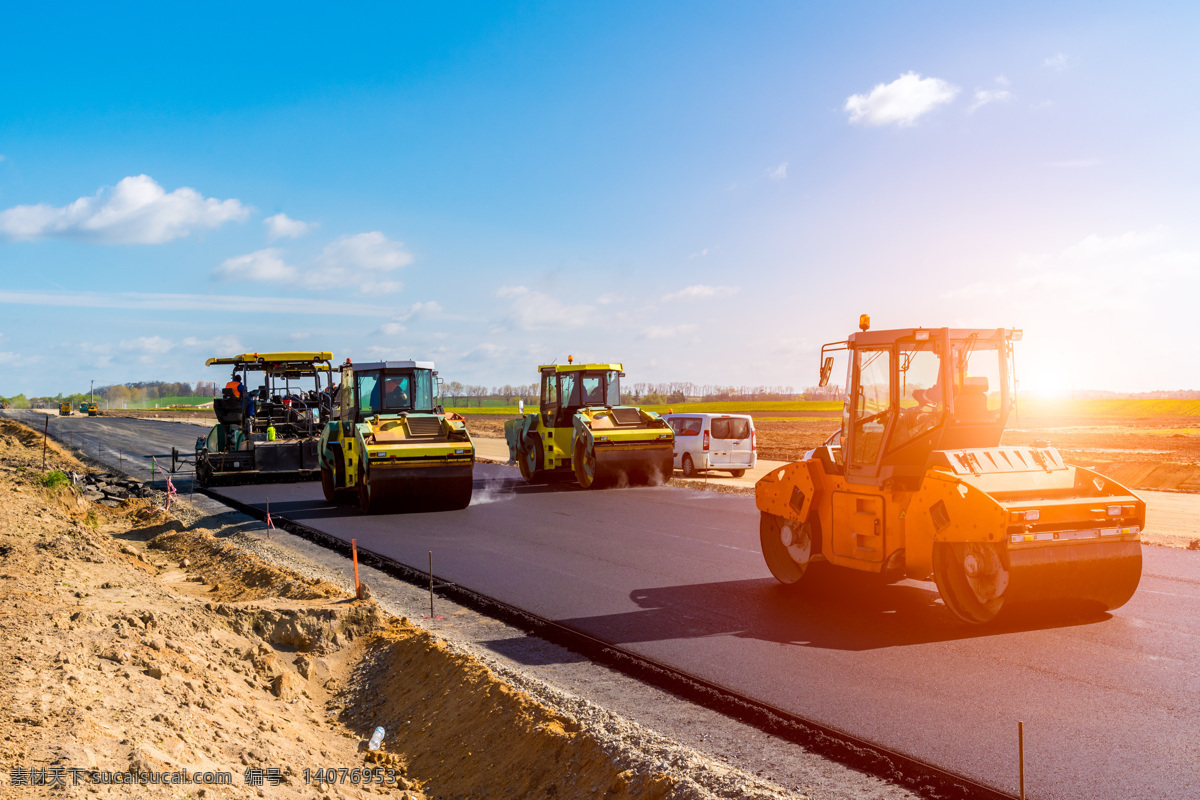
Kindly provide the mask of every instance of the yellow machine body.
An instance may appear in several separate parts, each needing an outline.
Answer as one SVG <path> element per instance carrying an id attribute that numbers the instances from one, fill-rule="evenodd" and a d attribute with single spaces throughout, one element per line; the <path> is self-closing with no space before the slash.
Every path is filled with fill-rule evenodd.
<path id="1" fill-rule="evenodd" d="M 72 409 L 70 401 L 66 402 L 60 403 L 59 410 L 59 416 L 70 416 L 72 413 Z"/>
<path id="2" fill-rule="evenodd" d="M 756 484 L 756 502 L 761 513 L 760 540 L 769 569 L 783 583 L 797 583 L 814 562 L 879 574 L 887 581 L 933 578 L 947 607 L 965 621 L 983 624 L 1008 607 L 1037 602 L 1084 601 L 1111 609 L 1126 603 L 1136 590 L 1141 574 L 1140 534 L 1145 524 L 1145 503 L 1127 488 L 1091 470 L 1066 464 L 1051 446 L 1005 446 L 998 443 L 1009 409 L 1013 331 L 905 329 L 858 334 L 826 348 L 849 350 L 848 393 L 841 431 L 802 460 L 772 471 Z M 1000 386 L 990 395 L 979 375 L 971 375 L 972 361 L 983 354 Z M 916 375 L 918 355 L 923 352 L 924 377 Z M 828 380 L 828 361 L 821 376 Z"/>

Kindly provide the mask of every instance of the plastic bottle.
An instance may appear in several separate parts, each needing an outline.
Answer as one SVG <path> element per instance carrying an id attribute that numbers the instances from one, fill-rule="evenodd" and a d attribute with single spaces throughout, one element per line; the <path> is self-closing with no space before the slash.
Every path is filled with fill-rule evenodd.
<path id="1" fill-rule="evenodd" d="M 276 441 L 276 431 L 274 426 L 269 426 L 266 430 L 267 436 L 267 441 Z"/>
<path id="2" fill-rule="evenodd" d="M 384 728 L 380 726 L 376 728 L 368 743 L 368 749 L 372 751 L 377 751 L 380 747 L 383 738 L 385 734 Z"/>

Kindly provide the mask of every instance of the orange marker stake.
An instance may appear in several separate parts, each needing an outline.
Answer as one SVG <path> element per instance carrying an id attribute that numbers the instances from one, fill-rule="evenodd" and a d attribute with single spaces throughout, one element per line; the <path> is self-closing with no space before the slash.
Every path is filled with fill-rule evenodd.
<path id="1" fill-rule="evenodd" d="M 356 590 L 356 597 L 360 600 L 362 595 L 361 586 L 359 579 L 359 575 L 356 545 L 356 539 L 352 539 L 352 557 Z"/>

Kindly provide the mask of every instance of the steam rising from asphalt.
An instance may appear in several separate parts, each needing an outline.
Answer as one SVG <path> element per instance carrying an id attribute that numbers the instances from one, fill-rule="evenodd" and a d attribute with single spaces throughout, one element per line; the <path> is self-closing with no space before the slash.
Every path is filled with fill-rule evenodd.
<path id="1" fill-rule="evenodd" d="M 487 480 L 482 487 L 476 487 L 473 491 L 470 506 L 475 506 L 510 500 L 515 496 L 511 482 L 503 480 Z"/>

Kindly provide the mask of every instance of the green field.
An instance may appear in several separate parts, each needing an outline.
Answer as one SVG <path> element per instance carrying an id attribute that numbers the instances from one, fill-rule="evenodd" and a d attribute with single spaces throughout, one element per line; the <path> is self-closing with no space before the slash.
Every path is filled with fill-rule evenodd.
<path id="1" fill-rule="evenodd" d="M 1200 417 L 1200 399 L 1120 399 L 1116 398 L 1051 400 L 1038 398 L 1023 398 L 1019 400 L 1018 412 L 1021 417 L 1055 417 L 1115 419 Z M 840 401 L 801 401 L 743 401 L 686 403 L 642 406 L 645 410 L 666 413 L 669 409 L 678 412 L 741 413 L 754 413 L 760 417 L 769 416 L 770 412 L 838 412 L 843 407 Z M 466 415 L 518 416 L 516 405 L 488 404 L 482 406 L 457 406 L 446 410 Z M 526 404 L 526 413 L 538 410 L 536 404 Z"/>
<path id="2" fill-rule="evenodd" d="M 679 413 L 688 412 L 726 413 L 779 412 L 785 411 L 798 412 L 840 411 L 842 407 L 841 401 L 739 401 L 686 403 L 640 406 L 646 410 L 664 414 L 671 410 Z M 518 411 L 515 405 L 486 405 L 481 408 L 477 406 L 446 408 L 451 411 L 461 414 L 518 416 Z M 537 410 L 536 404 L 526 404 L 526 414 Z"/>
<path id="3" fill-rule="evenodd" d="M 1020 398 L 1018 406 L 1020 416 L 1041 417 L 1072 417 L 1122 419 L 1149 418 L 1191 417 L 1200 416 L 1200 399 L 1121 399 L 1115 398 L 1085 399 L 1065 399 L 1057 400 Z"/>
<path id="4" fill-rule="evenodd" d="M 130 402 L 126 404 L 126 408 L 133 409 L 143 409 L 164 408 L 171 406 L 195 406 L 209 402 L 214 398 L 199 396 L 190 396 L 188 397 L 172 397 L 160 398 L 134 403 Z M 104 407 L 103 401 L 101 401 L 99 406 Z"/>

